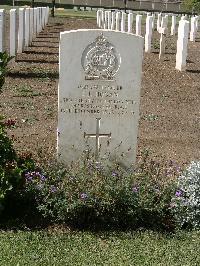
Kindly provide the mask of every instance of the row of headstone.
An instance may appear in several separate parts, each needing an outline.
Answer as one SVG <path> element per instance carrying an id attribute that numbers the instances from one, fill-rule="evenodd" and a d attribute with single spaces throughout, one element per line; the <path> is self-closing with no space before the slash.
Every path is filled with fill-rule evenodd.
<path id="1" fill-rule="evenodd" d="M 160 35 L 160 43 L 159 60 L 163 57 L 165 53 L 165 47 L 166 39 L 169 35 L 168 23 L 169 21 L 169 15 L 165 14 L 157 13 L 157 23 L 155 23 L 156 15 L 150 13 L 146 13 L 146 20 L 145 43 L 145 52 L 149 53 L 151 52 L 152 36 L 153 30 L 156 28 Z M 114 30 L 125 32 L 126 30 L 126 20 L 127 22 L 127 32 L 132 34 L 133 18 L 134 14 L 131 12 L 128 14 L 122 11 L 116 11 L 118 12 L 107 10 L 97 10 L 97 24 L 99 28 Z M 182 15 L 179 23 L 178 32 L 177 50 L 176 61 L 176 69 L 181 70 L 179 71 L 185 70 L 186 63 L 187 49 L 188 38 L 189 30 L 189 26 L 184 26 L 189 24 L 189 22 L 185 24 L 187 17 L 186 15 Z M 191 23 L 190 40 L 195 42 L 195 37 L 198 30 L 198 24 L 199 16 L 191 16 Z M 170 35 L 175 35 L 177 31 L 176 28 L 176 15 L 170 13 L 171 19 L 171 26 Z M 135 35 L 141 35 L 141 27 L 142 15 L 136 14 L 136 28 Z"/>
<path id="2" fill-rule="evenodd" d="M 35 8 L 19 8 L 18 14 L 16 9 L 10 9 L 10 37 L 9 35 L 10 42 L 10 53 L 9 51 L 10 56 L 15 56 L 17 52 L 22 53 L 25 47 L 31 45 L 33 39 L 37 34 L 43 30 L 45 26 L 48 22 L 49 12 L 49 7 L 39 7 Z M 5 11 L 0 9 L 0 52 L 5 52 Z M 18 15 L 18 19 L 17 18 Z"/>
<path id="3" fill-rule="evenodd" d="M 118 12 L 106 10 L 108 11 L 101 10 L 98 10 L 97 13 L 97 26 L 102 29 L 114 30 L 124 32 L 126 32 L 126 24 L 127 26 L 127 31 L 128 33 L 132 33 L 133 31 L 133 20 L 134 16 L 131 12 L 128 14 L 122 11 L 116 11 Z M 140 35 L 141 36 L 142 15 L 136 15 L 136 35 Z"/>

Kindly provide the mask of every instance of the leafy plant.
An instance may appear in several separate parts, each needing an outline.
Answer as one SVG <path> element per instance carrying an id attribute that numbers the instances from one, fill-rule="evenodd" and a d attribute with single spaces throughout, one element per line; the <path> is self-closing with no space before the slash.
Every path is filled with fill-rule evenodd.
<path id="1" fill-rule="evenodd" d="M 175 216 L 177 225 L 179 228 L 186 227 L 197 229 L 200 229 L 200 162 L 192 162 L 186 170 L 178 179 L 177 185 L 177 189 L 174 196 L 171 204 L 171 208 Z"/>
<path id="2" fill-rule="evenodd" d="M 51 221 L 72 224 L 73 226 L 84 227 L 99 226 L 103 227 L 128 228 L 126 227 L 136 228 L 140 226 L 153 228 L 157 227 L 162 228 L 172 229 L 173 225 L 172 217 L 170 216 L 169 205 L 174 194 L 174 178 L 177 174 L 177 165 L 170 163 L 163 168 L 163 164 L 159 164 L 152 160 L 148 160 L 144 154 L 137 168 L 125 170 L 118 165 L 114 165 L 111 167 L 106 166 L 101 162 L 97 162 L 91 158 L 87 159 L 83 158 L 75 164 L 68 167 L 64 167 L 60 165 L 53 164 L 44 172 L 26 172 L 26 190 L 37 202 L 39 210 L 44 217 L 48 217 Z M 165 180 L 168 176 L 168 182 Z"/>
<path id="3" fill-rule="evenodd" d="M 2 117 L 0 119 L 0 201 L 1 207 L 4 202 L 4 200 L 9 191 L 12 191 L 18 189 L 22 186 L 23 182 L 23 174 L 25 170 L 34 168 L 34 163 L 29 154 L 25 155 L 18 156 L 14 149 L 12 144 L 12 140 L 8 138 L 7 134 L 5 129 L 7 125 L 7 120 L 5 123 Z"/>
<path id="4" fill-rule="evenodd" d="M 13 57 L 10 57 L 7 52 L 0 52 L 0 89 L 1 89 L 5 81 L 5 77 L 7 73 L 7 66 L 9 62 Z"/>
<path id="5" fill-rule="evenodd" d="M 5 206 L 6 197 L 10 196 L 23 186 L 23 182 L 24 180 L 23 176 L 24 172 L 28 169 L 34 169 L 34 162 L 29 154 L 18 156 L 16 152 L 13 147 L 12 140 L 8 137 L 6 132 L 6 128 L 14 127 L 16 122 L 15 120 L 9 119 L 5 121 L 1 115 L 0 118 L 0 215 L 3 210 Z M 8 63 L 11 59 L 5 51 L 4 53 L 0 53 L 0 90 L 5 82 L 6 68 Z"/>

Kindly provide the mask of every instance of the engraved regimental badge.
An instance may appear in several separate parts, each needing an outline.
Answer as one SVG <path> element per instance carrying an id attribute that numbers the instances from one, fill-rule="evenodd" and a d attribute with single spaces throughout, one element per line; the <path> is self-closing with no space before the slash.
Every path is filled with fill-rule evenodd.
<path id="1" fill-rule="evenodd" d="M 117 53 L 116 48 L 112 44 L 108 42 L 107 38 L 102 34 L 96 38 L 94 42 L 87 46 L 85 50 L 83 52 L 81 60 L 83 69 L 84 69 L 85 73 L 85 79 L 90 80 L 100 80 L 98 79 L 107 80 L 113 80 L 115 75 L 119 69 L 121 61 L 120 55 Z"/>

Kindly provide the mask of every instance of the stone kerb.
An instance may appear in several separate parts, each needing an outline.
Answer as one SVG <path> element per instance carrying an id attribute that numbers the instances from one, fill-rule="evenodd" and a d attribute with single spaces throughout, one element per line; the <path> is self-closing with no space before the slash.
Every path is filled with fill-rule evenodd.
<path id="1" fill-rule="evenodd" d="M 59 60 L 59 78 L 58 101 L 58 131 L 57 144 L 58 160 L 66 164 L 75 161 L 83 155 L 83 152 L 89 152 L 95 155 L 97 161 L 102 158 L 112 160 L 126 166 L 130 166 L 135 160 L 136 154 L 139 111 L 143 50 L 143 38 L 133 34 L 107 30 L 78 30 L 61 33 Z"/>

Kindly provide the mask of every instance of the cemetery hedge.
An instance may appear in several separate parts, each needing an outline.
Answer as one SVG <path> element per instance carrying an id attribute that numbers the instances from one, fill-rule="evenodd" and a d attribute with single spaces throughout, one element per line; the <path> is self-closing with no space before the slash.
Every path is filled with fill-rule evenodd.
<path id="1" fill-rule="evenodd" d="M 29 140 L 24 139 L 23 145 L 16 142 L 16 138 L 11 134 L 17 134 L 19 126 L 23 128 L 27 126 L 26 130 L 36 132 L 40 135 L 43 131 L 41 124 L 49 123 L 49 118 L 54 120 L 54 112 L 48 108 L 48 115 L 43 117 L 38 128 L 31 128 L 35 120 L 29 123 L 28 119 L 21 123 L 11 118 L 1 119 L 1 143 L 3 147 L 0 151 L 2 160 L 1 165 L 1 208 L 0 217 L 2 224 L 26 224 L 30 226 L 38 226 L 42 224 L 63 223 L 78 228 L 108 229 L 115 228 L 120 229 L 141 227 L 172 231 L 176 228 L 199 228 L 199 195 L 193 192 L 199 190 L 199 163 L 194 163 L 196 169 L 190 169 L 182 174 L 182 170 L 175 162 L 168 160 L 168 163 L 158 163 L 157 159 L 149 158 L 145 152 L 140 159 L 138 156 L 138 163 L 136 169 L 125 171 L 117 165 L 106 169 L 103 163 L 97 163 L 92 160 L 80 160 L 75 166 L 66 168 L 57 164 L 52 160 L 41 162 L 41 158 L 46 151 L 42 151 L 44 142 L 42 138 L 40 150 L 36 155 L 35 151 L 38 147 L 29 146 Z M 48 99 L 55 97 L 55 91 L 57 74 L 55 66 L 56 59 L 52 55 L 57 48 L 55 43 L 55 49 L 51 48 L 48 68 L 45 64 L 44 56 L 40 60 L 39 67 L 35 67 L 38 55 L 31 55 L 31 50 L 18 57 L 16 69 L 12 64 L 9 71 L 8 83 L 4 88 L 8 94 L 12 95 L 12 88 L 8 91 L 8 85 L 14 86 L 18 94 L 18 99 L 25 99 L 23 110 L 29 113 L 27 101 L 35 99 L 43 104 L 43 100 L 47 98 L 54 107 L 54 102 Z M 184 98 L 182 89 L 173 92 L 173 83 L 177 86 L 176 82 L 181 83 L 188 88 L 192 79 L 195 84 L 195 73 L 193 69 L 184 76 L 178 73 L 172 81 L 165 81 L 171 86 L 167 92 L 162 79 L 166 76 L 173 77 L 169 72 L 160 75 L 157 71 L 157 81 L 161 75 L 161 82 L 163 91 L 158 93 L 159 102 L 163 102 L 161 108 L 168 108 L 167 113 L 173 112 L 172 106 L 179 104 L 178 94 L 185 104 L 190 101 L 189 94 Z M 167 127 L 162 119 L 167 114 L 163 113 L 156 113 L 154 102 L 151 114 L 142 108 L 141 127 L 156 129 L 163 126 L 163 130 L 167 132 Z M 151 56 L 147 56 L 148 60 L 144 67 L 144 83 L 150 84 L 156 76 L 152 76 L 153 69 Z M 147 91 L 143 91 L 142 100 L 150 94 L 154 96 L 155 82 Z M 188 160 L 191 156 L 190 150 L 186 151 L 177 146 L 178 152 Z M 159 150 L 170 151 L 170 143 L 163 144 L 158 142 Z M 56 31 L 63 30 L 62 20 L 57 20 Z M 189 191 L 188 187 L 192 179 L 195 175 L 195 183 L 192 184 L 193 190 Z M 28 147 L 33 153 L 33 157 L 22 148 L 22 146 Z M 163 64 L 165 70 L 172 65 L 166 67 L 171 55 L 167 55 L 167 60 Z M 146 145 L 145 141 L 139 143 L 139 150 Z M 36 88 L 29 84 L 30 80 L 37 83 Z M 185 183 L 181 182 L 178 176 L 184 176 Z M 73 21 L 65 22 L 69 28 L 71 23 L 78 23 Z M 192 194 L 194 201 L 186 202 Z M 15 81 L 10 81 L 18 76 L 22 79 Z M 193 152 L 194 144 L 190 145 L 186 142 Z M 52 124 L 44 134 L 48 135 Z M 45 54 L 45 45 L 40 52 Z M 28 80 L 26 70 L 32 78 Z M 174 119 L 172 116 L 167 116 L 167 120 Z M 28 61 L 25 57 L 29 52 L 30 53 Z M 147 83 L 147 74 L 151 76 Z M 87 26 L 91 26 L 90 22 L 86 21 Z M 149 99 L 145 106 L 150 106 Z M 174 129 L 169 128 L 170 135 Z M 30 68 L 24 64 L 32 64 Z M 47 140 L 44 144 L 48 146 L 49 142 Z M 192 73 L 192 78 L 186 78 Z M 24 76 L 27 82 L 24 86 Z M 173 98 L 170 103 L 166 100 Z M 17 71 L 20 64 L 20 73 Z M 190 119 L 192 111 L 187 118 Z M 174 117 L 178 119 L 178 113 Z M 85 27 L 80 20 L 81 26 Z M 48 90 L 49 95 L 43 88 Z M 15 94 L 12 98 L 17 99 Z M 39 92 L 36 90 L 39 85 Z M 6 152 L 1 153 L 5 148 Z M 180 165 L 183 160 L 179 160 Z M 16 84 L 19 80 L 20 85 Z M 23 154 L 19 155 L 22 150 Z"/>

